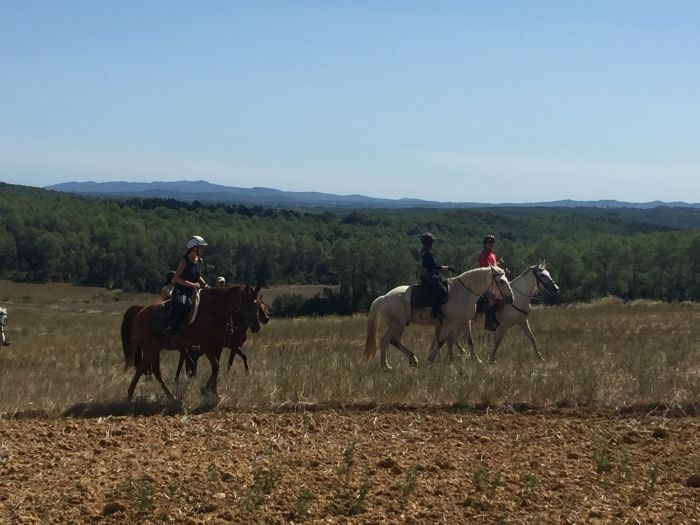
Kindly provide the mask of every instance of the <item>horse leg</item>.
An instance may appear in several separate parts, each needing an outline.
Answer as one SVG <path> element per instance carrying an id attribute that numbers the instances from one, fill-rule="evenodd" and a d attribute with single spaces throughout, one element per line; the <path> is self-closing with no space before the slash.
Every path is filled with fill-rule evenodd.
<path id="1" fill-rule="evenodd" d="M 471 328 L 472 326 L 470 321 L 467 327 L 466 340 L 470 358 L 471 361 L 479 363 L 482 363 L 482 361 L 475 352 Z"/>
<path id="2" fill-rule="evenodd" d="M 403 345 L 398 337 L 391 337 L 389 341 L 390 343 L 397 348 L 407 356 L 409 363 L 412 367 L 416 367 L 418 363 L 418 360 L 413 352 L 404 345 Z"/>
<path id="3" fill-rule="evenodd" d="M 392 368 L 388 362 L 387 351 L 389 343 L 392 337 L 389 329 L 388 328 L 380 340 L 380 362 L 383 367 L 388 370 L 392 370 Z"/>
<path id="4" fill-rule="evenodd" d="M 521 328 L 526 336 L 529 340 L 533 349 L 538 360 L 543 362 L 544 358 L 540 352 L 535 338 L 530 327 L 529 322 L 526 318 L 525 321 L 520 324 Z"/>
<path id="5" fill-rule="evenodd" d="M 505 335 L 506 331 L 503 325 L 499 325 L 496 330 L 494 337 L 494 342 L 493 346 L 489 360 L 490 363 L 496 363 L 496 354 L 499 347 Z"/>
<path id="6" fill-rule="evenodd" d="M 179 359 L 175 376 L 175 382 L 178 382 L 182 367 L 185 361 L 184 351 L 180 351 Z"/>
<path id="7" fill-rule="evenodd" d="M 161 375 L 160 364 L 160 352 L 157 352 L 154 357 L 151 369 L 152 369 L 154 375 L 166 394 L 170 399 L 175 399 L 173 395 L 164 382 Z"/>
<path id="8" fill-rule="evenodd" d="M 206 352 L 205 352 L 209 360 L 211 367 L 211 374 L 206 386 L 202 389 L 203 393 L 208 392 L 217 395 L 217 381 L 219 369 L 219 358 L 222 351 L 217 352 L 211 348 L 207 348 Z"/>
<path id="9" fill-rule="evenodd" d="M 143 361 L 136 367 L 136 371 L 128 389 L 128 401 L 132 401 L 134 391 L 140 377 L 144 372 L 146 370 L 146 366 Z"/>
<path id="10" fill-rule="evenodd" d="M 247 357 L 240 347 L 237 350 L 238 355 L 242 358 L 244 365 L 245 372 L 248 374 L 249 370 L 247 362 Z"/>
<path id="11" fill-rule="evenodd" d="M 435 337 L 432 343 L 430 352 L 427 360 L 431 365 L 435 360 L 440 350 L 444 344 L 446 340 L 440 340 L 438 335 L 439 333 L 439 327 L 436 331 Z"/>

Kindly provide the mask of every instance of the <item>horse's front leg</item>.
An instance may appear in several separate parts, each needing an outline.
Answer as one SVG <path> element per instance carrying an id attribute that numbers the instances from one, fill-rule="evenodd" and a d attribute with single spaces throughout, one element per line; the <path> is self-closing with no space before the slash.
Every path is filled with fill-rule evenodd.
<path id="1" fill-rule="evenodd" d="M 203 393 L 208 392 L 217 395 L 217 384 L 219 368 L 219 362 L 222 350 L 222 347 L 217 348 L 210 345 L 206 347 L 205 352 L 210 363 L 211 367 L 211 375 L 206 385 L 203 389 Z"/>
<path id="2" fill-rule="evenodd" d="M 472 331 L 472 325 L 471 321 L 467 324 L 466 335 L 466 339 L 469 355 L 471 360 L 478 363 L 482 363 L 481 359 L 478 356 L 475 351 L 473 342 Z"/>
<path id="3" fill-rule="evenodd" d="M 439 326 L 435 328 L 435 332 L 433 340 L 431 344 L 430 350 L 427 361 L 432 364 L 435 360 L 440 350 L 444 344 L 445 340 L 440 339 L 441 330 Z"/>
<path id="4" fill-rule="evenodd" d="M 529 340 L 536 356 L 541 362 L 545 360 L 540 351 L 537 344 L 536 340 L 529 324 L 529 322 L 526 318 L 525 321 L 520 324 L 521 328 L 526 336 Z"/>
<path id="5" fill-rule="evenodd" d="M 496 363 L 496 354 L 499 347 L 505 335 L 506 331 L 503 324 L 498 326 L 494 335 L 494 343 L 492 351 L 489 359 L 490 363 Z"/>

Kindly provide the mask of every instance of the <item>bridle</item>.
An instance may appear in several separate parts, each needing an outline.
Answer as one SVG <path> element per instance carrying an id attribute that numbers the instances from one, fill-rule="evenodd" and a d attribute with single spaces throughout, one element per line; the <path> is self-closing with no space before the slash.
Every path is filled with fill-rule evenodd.
<path id="1" fill-rule="evenodd" d="M 536 295 L 540 290 L 540 286 L 547 288 L 547 284 L 542 279 L 540 275 L 539 268 L 533 266 L 529 269 L 533 272 L 536 280 Z M 535 295 L 531 295 L 526 293 L 512 285 L 511 286 L 514 290 L 523 295 L 529 299 L 528 303 L 535 298 Z M 525 315 L 529 314 L 531 310 L 526 311 L 518 307 L 513 303 L 511 303 L 510 306 L 521 313 Z"/>

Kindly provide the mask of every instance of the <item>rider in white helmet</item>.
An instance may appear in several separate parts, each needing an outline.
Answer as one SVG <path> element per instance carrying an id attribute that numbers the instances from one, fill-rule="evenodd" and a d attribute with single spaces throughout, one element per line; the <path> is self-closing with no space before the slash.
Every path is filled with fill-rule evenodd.
<path id="1" fill-rule="evenodd" d="M 226 281 L 225 277 L 221 276 L 218 276 L 216 279 L 216 287 L 226 287 Z"/>
<path id="2" fill-rule="evenodd" d="M 174 303 L 174 308 L 171 319 L 171 334 L 176 334 L 180 327 L 192 304 L 194 294 L 196 290 L 208 286 L 202 275 L 202 265 L 203 261 L 202 256 L 204 249 L 208 245 L 202 237 L 195 235 L 190 238 L 186 244 L 186 252 L 179 262 L 172 281 L 175 285 L 173 293 Z"/>

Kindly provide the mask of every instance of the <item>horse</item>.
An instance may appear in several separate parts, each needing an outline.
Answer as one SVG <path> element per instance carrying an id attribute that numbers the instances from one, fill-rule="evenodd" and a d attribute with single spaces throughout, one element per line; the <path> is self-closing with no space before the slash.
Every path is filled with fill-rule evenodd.
<path id="1" fill-rule="evenodd" d="M 414 353 L 403 344 L 400 339 L 407 325 L 411 323 L 425 325 L 436 326 L 437 344 L 441 346 L 448 338 L 471 330 L 469 320 L 474 318 L 477 300 L 488 291 L 496 297 L 509 303 L 513 301 L 513 293 L 503 270 L 495 266 L 471 269 L 448 280 L 449 292 L 443 308 L 444 317 L 442 324 L 430 316 L 430 307 L 415 309 L 411 308 L 411 298 L 413 286 L 399 286 L 372 301 L 368 315 L 366 344 L 364 354 L 366 362 L 376 354 L 379 320 L 383 318 L 387 325 L 387 329 L 381 339 L 380 345 L 382 366 L 387 369 L 391 369 L 387 359 L 387 348 L 390 343 L 406 355 L 411 366 L 417 366 L 418 361 Z"/>
<path id="2" fill-rule="evenodd" d="M 520 326 L 523 332 L 528 339 L 538 360 L 545 361 L 539 350 L 528 320 L 528 316 L 531 310 L 530 302 L 537 294 L 546 291 L 553 293 L 558 293 L 560 289 L 545 267 L 545 262 L 543 261 L 529 267 L 513 280 L 510 283 L 514 298 L 513 302 L 495 313 L 499 324 L 494 336 L 494 342 L 489 361 L 494 364 L 496 357 L 496 353 L 508 329 L 514 326 Z M 458 338 L 448 339 L 448 351 L 452 356 L 452 347 L 455 343 L 463 355 L 465 351 L 459 343 Z M 434 362 L 440 347 L 436 348 L 428 357 L 428 362 Z M 480 363 L 481 361 L 470 346 L 470 358 Z"/>
<path id="3" fill-rule="evenodd" d="M 125 367 L 129 368 L 134 363 L 137 349 L 141 349 L 142 359 L 136 366 L 136 371 L 128 390 L 128 400 L 132 399 L 135 388 L 141 375 L 150 369 L 169 398 L 174 397 L 163 381 L 160 369 L 160 352 L 164 349 L 183 349 L 198 345 L 211 363 L 211 375 L 204 390 L 216 395 L 219 366 L 218 358 L 222 349 L 227 319 L 237 313 L 241 312 L 253 330 L 259 330 L 257 299 L 260 287 L 254 288 L 236 285 L 228 288 L 206 288 L 201 291 L 199 312 L 192 325 L 185 325 L 177 336 L 169 336 L 163 328 L 164 322 L 164 311 L 160 303 L 144 306 L 135 314 L 131 327 L 122 322 L 122 341 L 124 345 Z"/>
<path id="4" fill-rule="evenodd" d="M 6 338 L 5 332 L 5 328 L 7 324 L 8 319 L 7 312 L 6 308 L 0 306 L 0 347 L 8 346 L 11 344 Z"/>
<path id="5" fill-rule="evenodd" d="M 241 349 L 246 340 L 247 336 L 248 324 L 244 316 L 239 313 L 231 317 L 231 330 L 228 325 L 223 348 L 230 348 L 227 370 L 230 370 L 235 356 L 239 355 L 243 361 L 245 371 L 249 372 L 247 357 Z M 198 348 L 191 348 L 181 352 L 175 377 L 175 381 L 178 381 L 183 364 L 185 364 L 188 376 L 196 376 L 197 362 L 202 353 Z M 258 302 L 258 318 L 260 323 L 265 324 L 269 323 L 269 310 L 266 304 L 259 297 Z M 258 331 L 251 328 L 254 333 Z"/>

